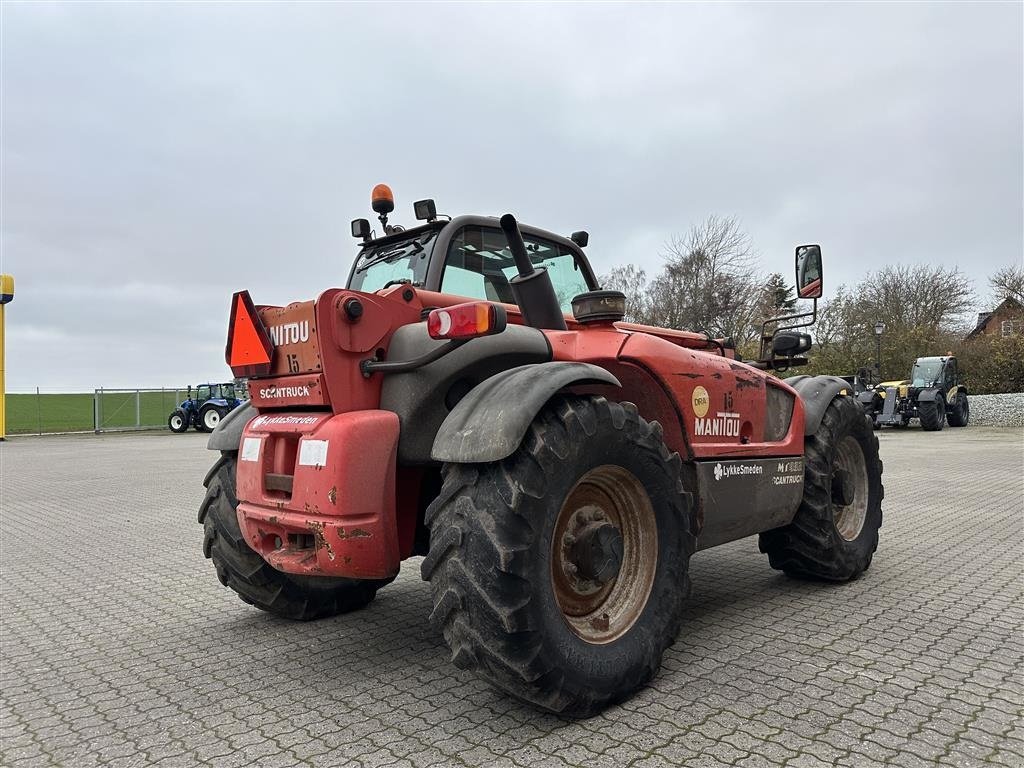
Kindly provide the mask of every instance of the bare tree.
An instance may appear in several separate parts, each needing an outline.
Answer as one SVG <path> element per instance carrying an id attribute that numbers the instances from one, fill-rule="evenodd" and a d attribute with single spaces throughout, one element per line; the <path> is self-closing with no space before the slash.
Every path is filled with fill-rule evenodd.
<path id="1" fill-rule="evenodd" d="M 969 279 L 956 268 L 920 264 L 916 265 L 889 265 L 877 273 L 868 275 L 857 287 L 856 294 L 861 311 L 859 321 L 866 326 L 880 320 L 892 329 L 918 328 L 936 331 L 954 326 L 974 306 L 974 295 Z"/>
<path id="2" fill-rule="evenodd" d="M 1008 298 L 1012 298 L 1024 305 L 1024 265 L 1006 266 L 998 271 L 989 278 L 989 284 L 997 304 Z"/>
<path id="3" fill-rule="evenodd" d="M 691 228 L 685 236 L 674 238 L 667 243 L 663 252 L 666 263 L 662 271 L 651 283 L 649 293 L 650 322 L 665 327 L 708 332 L 716 336 L 731 336 L 741 343 L 756 333 L 755 318 L 762 282 L 755 269 L 755 257 L 749 237 L 733 217 L 710 216 L 703 222 Z"/>
<path id="4" fill-rule="evenodd" d="M 974 298 L 970 282 L 959 270 L 925 265 L 891 265 L 877 273 L 869 275 L 850 291 L 841 285 L 832 297 L 821 305 L 815 328 L 815 348 L 811 372 L 851 373 L 875 359 L 874 325 L 880 321 L 886 325 L 881 345 L 883 377 L 894 378 L 904 377 L 916 357 L 947 352 L 960 333 L 965 313 L 972 308 Z"/>

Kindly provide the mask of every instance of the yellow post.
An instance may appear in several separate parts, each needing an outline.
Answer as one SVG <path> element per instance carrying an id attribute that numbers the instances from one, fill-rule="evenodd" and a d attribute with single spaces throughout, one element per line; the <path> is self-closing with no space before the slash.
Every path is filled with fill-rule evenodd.
<path id="1" fill-rule="evenodd" d="M 0 440 L 4 440 L 6 436 L 6 396 L 5 373 L 5 307 L 14 297 L 14 277 L 4 273 L 0 277 Z"/>

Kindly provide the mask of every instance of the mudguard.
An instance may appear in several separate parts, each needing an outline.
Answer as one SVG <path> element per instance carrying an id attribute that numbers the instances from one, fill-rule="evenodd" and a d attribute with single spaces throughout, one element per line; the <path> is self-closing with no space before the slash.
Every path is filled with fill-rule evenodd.
<path id="1" fill-rule="evenodd" d="M 826 410 L 831 401 L 842 392 L 851 393 L 852 389 L 848 382 L 836 376 L 811 376 L 801 375 L 785 379 L 786 383 L 793 387 L 798 392 L 805 407 L 805 437 L 816 433 Z"/>
<path id="2" fill-rule="evenodd" d="M 936 388 L 922 389 L 918 394 L 917 397 L 918 402 L 933 402 L 937 400 L 944 400 L 944 399 L 940 390 Z"/>
<path id="3" fill-rule="evenodd" d="M 552 361 L 551 348 L 544 334 L 533 328 L 511 325 L 501 333 L 475 339 L 432 363 L 410 371 L 385 375 L 381 388 L 380 409 L 397 413 L 401 426 L 398 448 L 398 464 L 405 466 L 432 465 L 431 452 L 439 429 L 459 401 L 474 388 L 493 376 L 520 366 Z M 394 333 L 388 349 L 388 359 L 402 360 L 418 358 L 445 343 L 429 337 L 425 323 L 404 325 Z"/>
<path id="4" fill-rule="evenodd" d="M 248 401 L 239 407 L 232 410 L 221 420 L 210 436 L 207 447 L 209 450 L 220 451 L 234 451 L 239 449 L 243 431 L 248 421 L 256 415 L 250 401 Z"/>
<path id="5" fill-rule="evenodd" d="M 574 384 L 603 383 L 621 386 L 617 378 L 606 370 L 592 364 L 575 362 L 547 362 L 524 365 L 501 372 L 483 381 L 463 397 L 443 422 L 434 440 L 431 456 L 436 461 L 456 463 L 484 463 L 504 459 L 517 449 L 535 416 L 559 390 Z"/>

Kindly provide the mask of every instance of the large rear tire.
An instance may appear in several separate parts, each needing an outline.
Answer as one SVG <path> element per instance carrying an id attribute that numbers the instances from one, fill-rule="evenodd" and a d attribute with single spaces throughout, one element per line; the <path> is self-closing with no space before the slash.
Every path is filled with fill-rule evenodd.
<path id="1" fill-rule="evenodd" d="M 540 707 L 568 715 L 585 716 L 627 696 L 651 679 L 678 631 L 688 587 L 688 560 L 695 548 L 696 524 L 691 495 L 682 489 L 680 458 L 665 447 L 660 426 L 641 419 L 632 403 L 614 403 L 599 397 L 556 397 L 535 419 L 518 450 L 502 462 L 474 465 L 445 464 L 443 490 L 426 511 L 431 533 L 430 550 L 422 565 L 423 578 L 430 580 L 434 607 L 430 620 L 441 629 L 457 667 L 473 670 L 504 691 Z M 617 562 L 609 571 L 607 555 Z"/>
<path id="2" fill-rule="evenodd" d="M 955 397 L 955 403 L 948 413 L 948 422 L 950 427 L 967 427 L 969 420 L 969 402 L 967 394 L 959 390 Z"/>
<path id="3" fill-rule="evenodd" d="M 941 431 L 945 423 L 946 417 L 946 413 L 945 402 L 941 393 L 937 393 L 935 401 L 918 402 L 918 409 L 921 426 L 924 431 Z"/>
<path id="4" fill-rule="evenodd" d="M 237 521 L 236 510 L 238 503 L 235 488 L 237 452 L 225 452 L 208 474 L 204 482 L 207 492 L 199 511 L 198 520 L 204 527 L 203 553 L 212 560 L 221 583 L 235 591 L 242 600 L 260 609 L 281 617 L 304 621 L 326 617 L 363 608 L 373 600 L 378 589 L 389 581 L 363 580 L 322 577 L 306 577 L 283 573 L 273 568 L 246 544 Z"/>
<path id="5" fill-rule="evenodd" d="M 759 549 L 768 555 L 771 567 L 796 577 L 843 581 L 857 578 L 868 568 L 878 544 L 878 534 L 882 519 L 881 502 L 884 496 L 882 481 L 882 464 L 878 454 L 878 442 L 859 405 L 850 398 L 839 396 L 827 408 L 817 433 L 806 438 L 804 496 L 792 524 L 760 534 Z"/>
<path id="6" fill-rule="evenodd" d="M 200 430 L 206 432 L 213 432 L 227 412 L 226 409 L 216 406 L 209 405 L 204 407 L 199 411 L 198 419 Z"/>

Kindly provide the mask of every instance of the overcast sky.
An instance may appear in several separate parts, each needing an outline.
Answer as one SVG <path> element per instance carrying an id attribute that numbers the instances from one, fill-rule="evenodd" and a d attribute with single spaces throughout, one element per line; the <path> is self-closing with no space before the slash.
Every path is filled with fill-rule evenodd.
<path id="1" fill-rule="evenodd" d="M 288 303 L 343 283 L 355 248 L 348 221 L 369 213 L 369 191 L 378 182 L 390 183 L 397 197 L 396 223 L 411 221 L 413 200 L 432 196 L 443 213 L 515 213 L 523 220 L 561 233 L 589 229 L 591 258 L 599 273 L 626 261 L 657 271 L 663 242 L 712 213 L 740 217 L 767 269 L 790 275 L 793 245 L 821 241 L 826 261 L 826 291 L 894 261 L 955 265 L 970 273 L 983 300 L 989 273 L 1022 260 L 1023 244 L 1022 3 L 637 5 L 307 4 L 3 4 L 2 8 L 2 269 L 17 278 L 16 300 L 7 308 L 8 391 L 89 390 L 95 387 L 175 386 L 231 376 L 222 359 L 230 293 L 247 287 L 258 303 Z"/>

